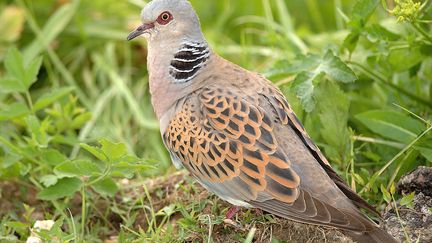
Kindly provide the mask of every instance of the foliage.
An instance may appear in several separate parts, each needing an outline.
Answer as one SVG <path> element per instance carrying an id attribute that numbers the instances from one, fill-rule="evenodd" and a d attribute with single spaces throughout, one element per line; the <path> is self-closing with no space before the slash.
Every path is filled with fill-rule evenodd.
<path id="1" fill-rule="evenodd" d="M 162 200 L 163 192 L 151 194 L 146 190 L 136 198 L 128 194 L 140 187 L 148 177 L 172 172 L 170 160 L 163 146 L 150 103 L 145 58 L 145 43 L 128 43 L 124 40 L 128 32 L 139 23 L 138 13 L 145 1 L 136 0 L 122 1 L 106 0 L 84 1 L 77 0 L 28 2 L 23 0 L 9 0 L 0 3 L 0 60 L 3 64 L 0 68 L 0 197 L 4 192 L 2 185 L 17 184 L 20 197 L 7 199 L 17 204 L 11 212 L 3 210 L 0 201 L 0 240 L 17 241 L 26 238 L 38 212 L 45 218 L 54 219 L 56 224 L 52 231 L 42 233 L 45 239 L 61 239 L 65 241 L 96 240 L 115 235 L 121 240 L 186 240 L 191 231 L 207 239 L 208 228 L 221 223 L 221 212 L 212 198 L 198 201 L 189 200 L 187 206 L 179 201 L 170 203 L 159 209 L 153 208 L 152 200 Z M 313 139 L 325 153 L 337 171 L 367 200 L 378 205 L 401 198 L 401 204 L 409 206 L 414 195 L 397 195 L 393 186 L 400 176 L 420 165 L 432 165 L 432 41 L 431 26 L 432 14 L 430 1 L 396 0 L 380 0 L 332 1 L 309 0 L 305 1 L 252 1 L 242 0 L 205 1 L 191 0 L 200 16 L 205 34 L 214 49 L 223 56 L 249 69 L 263 73 L 282 89 Z M 38 198 L 37 204 L 20 200 L 31 191 Z M 199 214 L 209 205 L 214 216 L 209 223 L 207 216 Z M 144 212 L 146 227 L 134 224 Z M 194 196 L 194 189 L 180 185 L 181 189 Z M 179 215 L 176 227 L 169 223 L 172 216 Z M 250 240 L 247 234 L 239 235 L 239 240 Z M 124 179 L 137 182 L 125 187 Z M 118 225 L 111 222 L 110 217 L 118 218 Z"/>

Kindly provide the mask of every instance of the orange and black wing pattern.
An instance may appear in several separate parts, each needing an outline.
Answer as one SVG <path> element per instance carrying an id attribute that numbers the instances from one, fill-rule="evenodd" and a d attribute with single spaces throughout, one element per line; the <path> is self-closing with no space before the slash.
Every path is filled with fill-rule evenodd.
<path id="1" fill-rule="evenodd" d="M 353 205 L 339 210 L 331 200 L 350 202 L 343 192 L 338 190 L 335 184 L 328 184 L 318 181 L 313 185 L 302 185 L 300 174 L 320 178 L 326 173 L 330 176 L 333 171 L 318 148 L 311 140 L 282 95 L 276 90 L 261 90 L 260 94 L 253 96 L 229 90 L 210 86 L 200 89 L 182 103 L 176 114 L 171 120 L 163 135 L 165 144 L 173 155 L 208 189 L 227 201 L 234 202 L 243 202 L 248 205 L 260 208 L 277 215 L 302 222 L 325 225 L 363 232 L 369 231 L 370 223 L 358 216 L 358 212 Z M 290 161 L 290 153 L 310 153 L 311 163 L 316 163 L 314 171 L 307 171 L 300 166 L 307 161 Z M 299 145 L 293 152 L 281 145 L 281 134 L 289 134 L 289 130 L 294 138 L 283 138 L 295 140 Z M 308 191 L 309 187 L 322 188 L 322 194 L 330 189 L 337 198 L 322 200 L 326 195 L 317 196 Z M 330 178 L 326 177 L 328 181 L 340 179 Z M 324 170 L 318 169 L 321 165 Z"/>
<path id="2" fill-rule="evenodd" d="M 188 170 L 202 182 L 214 188 L 218 188 L 226 193 L 228 197 L 247 202 L 263 198 L 273 198 L 286 203 L 293 203 L 299 195 L 300 178 L 292 168 L 289 160 L 285 153 L 281 150 L 275 137 L 274 125 L 271 119 L 258 105 L 258 101 L 250 97 L 246 99 L 226 89 L 208 87 L 202 89 L 192 98 L 186 100 L 179 111 L 171 121 L 163 136 L 167 146 L 176 156 Z"/>

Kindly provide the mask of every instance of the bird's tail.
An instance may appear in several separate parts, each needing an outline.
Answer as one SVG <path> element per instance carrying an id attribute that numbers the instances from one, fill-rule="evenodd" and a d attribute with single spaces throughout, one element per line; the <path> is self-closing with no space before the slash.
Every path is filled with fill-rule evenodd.
<path id="1" fill-rule="evenodd" d="M 366 232 L 362 232 L 344 231 L 344 233 L 348 235 L 355 241 L 361 243 L 398 243 L 400 242 L 391 236 L 391 235 L 381 228 L 375 227 L 374 230 Z"/>

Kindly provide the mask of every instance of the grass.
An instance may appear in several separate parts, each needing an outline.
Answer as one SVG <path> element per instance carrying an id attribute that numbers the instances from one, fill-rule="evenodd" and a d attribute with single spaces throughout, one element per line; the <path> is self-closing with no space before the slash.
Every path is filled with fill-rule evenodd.
<path id="1" fill-rule="evenodd" d="M 216 242 L 231 239 L 247 242 L 259 239 L 290 240 L 280 236 L 289 229 L 296 233 L 296 226 L 268 215 L 261 216 L 249 211 L 243 211 L 236 222 L 222 222 L 227 205 L 205 192 L 189 178 L 175 172 L 162 142 L 149 97 L 146 64 L 146 44 L 140 41 L 129 43 L 125 41 L 126 34 L 139 23 L 139 13 L 146 1 L 136 0 L 123 1 L 105 0 L 86 1 L 74 0 L 44 1 L 8 0 L 0 4 L 0 28 L 5 30 L 0 39 L 0 61 L 19 67 L 32 78 L 27 83 L 11 74 L 6 65 L 0 67 L 0 241 L 23 241 L 30 234 L 29 230 L 36 219 L 54 219 L 58 223 L 51 232 L 42 234 L 48 239 L 56 237 L 65 241 L 96 242 L 113 237 L 122 242 L 137 241 L 197 241 Z M 279 0 L 265 1 L 205 1 L 191 0 L 201 19 L 203 29 L 210 44 L 222 56 L 248 69 L 263 73 L 281 88 L 312 137 L 325 153 L 336 170 L 368 201 L 381 207 L 386 204 L 383 190 L 389 190 L 399 177 L 421 165 L 432 166 L 432 145 L 431 125 L 432 99 L 431 18 L 430 1 L 425 1 L 421 8 L 409 1 L 405 11 L 389 13 L 396 3 L 390 0 L 384 6 L 373 0 L 345 1 L 287 1 Z M 64 179 L 77 184 L 69 195 L 61 195 L 62 189 L 52 192 Z M 40 57 L 44 58 L 38 73 L 32 75 L 29 65 Z M 23 87 L 11 87 L 10 79 L 22 82 Z M 14 47 L 22 57 L 22 61 L 10 54 Z M 71 168 L 71 164 L 85 165 L 87 169 Z M 325 237 L 340 237 L 333 233 L 323 232 Z M 321 232 L 308 229 L 317 237 Z M 307 87 L 310 93 L 299 92 Z M 152 179 L 158 175 L 165 179 Z"/>

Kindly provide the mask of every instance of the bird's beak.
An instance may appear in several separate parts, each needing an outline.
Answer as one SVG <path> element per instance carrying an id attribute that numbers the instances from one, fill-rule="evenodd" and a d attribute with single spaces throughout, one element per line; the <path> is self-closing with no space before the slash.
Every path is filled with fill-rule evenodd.
<path id="1" fill-rule="evenodd" d="M 137 28 L 137 29 L 133 31 L 128 35 L 127 40 L 130 41 L 140 36 L 146 32 L 148 30 L 154 28 L 155 24 L 153 23 L 145 23 Z"/>

